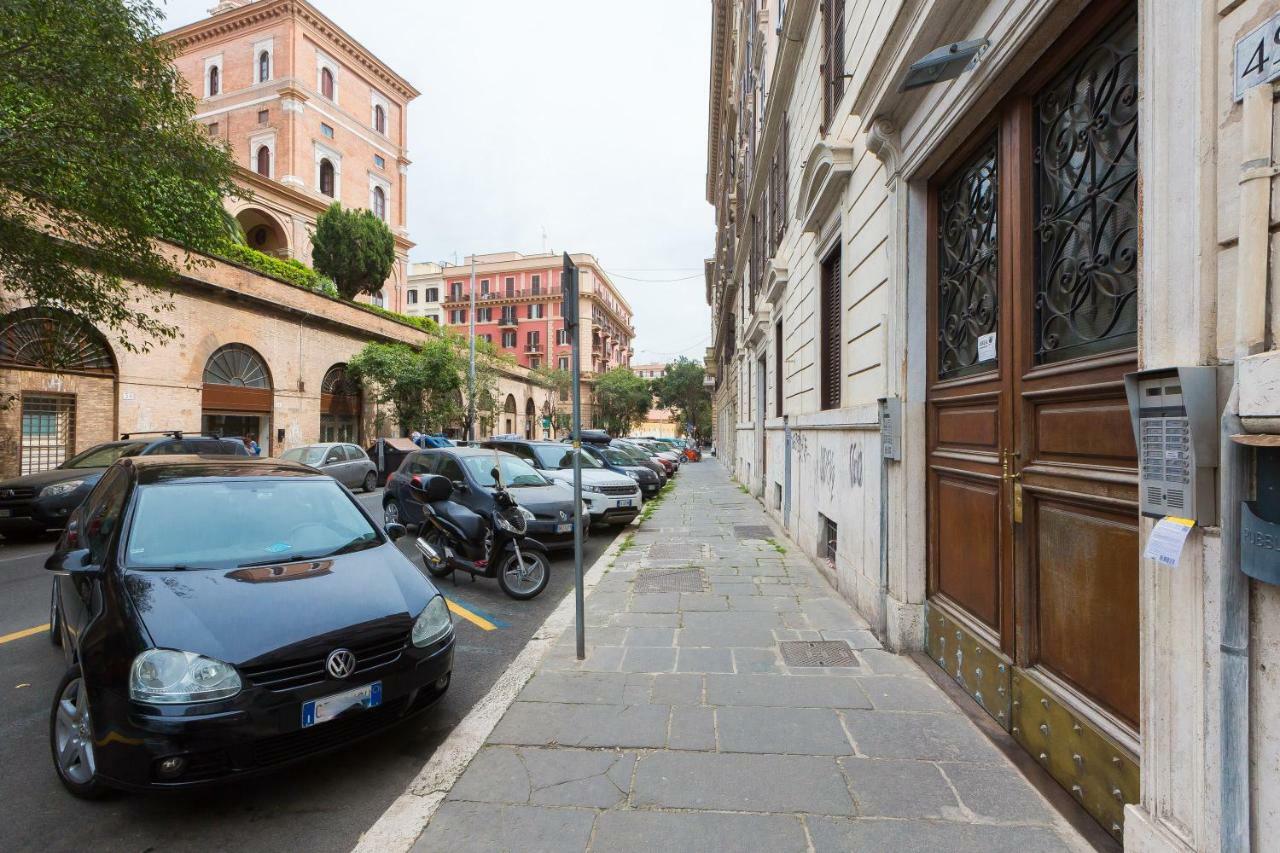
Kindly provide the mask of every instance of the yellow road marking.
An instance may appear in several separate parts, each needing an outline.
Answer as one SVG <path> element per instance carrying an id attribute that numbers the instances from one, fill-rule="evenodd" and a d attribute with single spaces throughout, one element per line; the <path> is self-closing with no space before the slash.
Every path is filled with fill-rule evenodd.
<path id="1" fill-rule="evenodd" d="M 446 599 L 447 605 L 450 611 L 456 615 L 474 624 L 483 630 L 490 631 L 497 629 L 495 625 L 487 620 L 464 607 L 451 600 Z M 1 637 L 0 641 L 4 641 Z"/>
<path id="2" fill-rule="evenodd" d="M 45 624 L 3 635 L 0 635 L 0 645 L 38 634 L 46 631 L 50 628 L 50 624 Z"/>

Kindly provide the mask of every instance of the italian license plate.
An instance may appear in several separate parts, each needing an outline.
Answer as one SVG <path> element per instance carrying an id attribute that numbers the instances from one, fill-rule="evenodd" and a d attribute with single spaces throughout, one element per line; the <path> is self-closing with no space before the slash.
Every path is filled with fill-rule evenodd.
<path id="1" fill-rule="evenodd" d="M 319 699 L 303 703 L 301 725 L 305 728 L 331 720 L 344 712 L 357 707 L 367 709 L 379 706 L 382 702 L 382 686 L 380 681 L 374 683 Z"/>
<path id="2" fill-rule="evenodd" d="M 565 523 L 563 524 L 558 524 L 556 527 L 556 533 L 565 533 L 569 532 L 573 529 L 571 523 Z"/>
<path id="3" fill-rule="evenodd" d="M 8 509 L 0 509 L 0 518 L 4 518 L 11 517 L 12 511 Z"/>
<path id="4" fill-rule="evenodd" d="M 633 500 L 629 499 L 626 499 L 617 501 L 617 508 L 629 508 L 633 506 Z"/>

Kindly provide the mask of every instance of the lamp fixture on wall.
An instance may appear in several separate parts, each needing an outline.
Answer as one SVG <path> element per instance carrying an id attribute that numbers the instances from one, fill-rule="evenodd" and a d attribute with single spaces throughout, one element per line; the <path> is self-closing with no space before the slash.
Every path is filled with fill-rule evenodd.
<path id="1" fill-rule="evenodd" d="M 974 68 L 990 43 L 986 38 L 948 44 L 938 48 L 911 64 L 899 88 L 903 92 L 957 78 L 963 73 Z"/>

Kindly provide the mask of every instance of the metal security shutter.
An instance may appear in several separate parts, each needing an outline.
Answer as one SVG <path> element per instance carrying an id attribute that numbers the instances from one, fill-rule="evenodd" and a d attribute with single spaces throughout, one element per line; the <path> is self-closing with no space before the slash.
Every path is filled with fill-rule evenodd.
<path id="1" fill-rule="evenodd" d="M 821 346 L 820 378 L 821 386 L 821 409 L 839 408 L 841 401 L 841 327 L 842 313 L 841 282 L 841 253 L 838 247 L 823 262 L 821 274 L 821 302 L 819 315 Z"/>

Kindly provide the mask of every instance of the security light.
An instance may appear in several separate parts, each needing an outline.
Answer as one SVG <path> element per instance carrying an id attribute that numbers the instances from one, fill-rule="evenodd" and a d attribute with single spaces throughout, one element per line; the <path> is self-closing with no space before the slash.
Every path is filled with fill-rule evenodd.
<path id="1" fill-rule="evenodd" d="M 936 49 L 910 66 L 899 88 L 900 92 L 931 85 L 938 82 L 954 79 L 974 67 L 989 43 L 986 38 L 953 43 Z"/>

